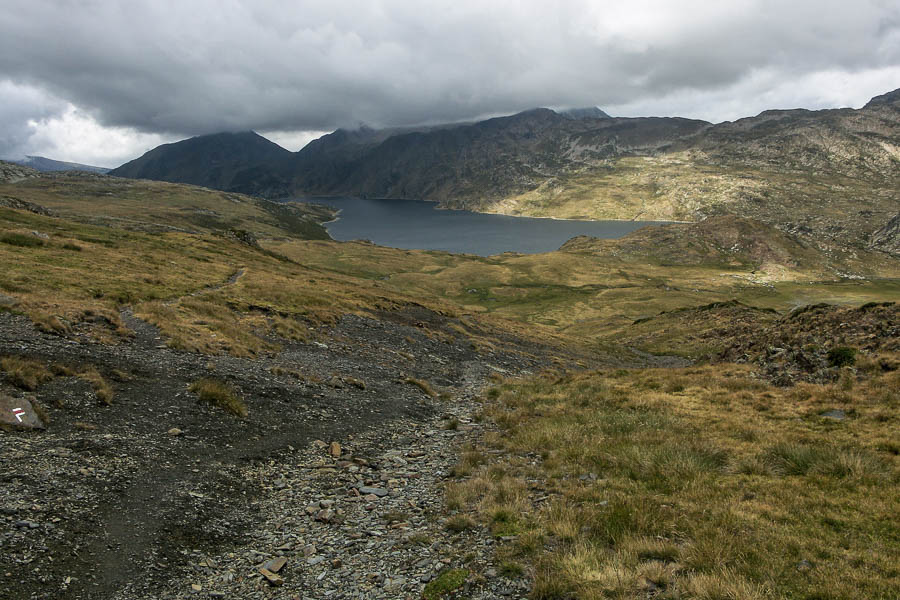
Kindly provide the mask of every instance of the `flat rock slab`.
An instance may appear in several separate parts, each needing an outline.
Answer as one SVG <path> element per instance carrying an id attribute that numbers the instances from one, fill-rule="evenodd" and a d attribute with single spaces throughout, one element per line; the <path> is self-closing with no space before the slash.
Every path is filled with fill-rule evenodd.
<path id="1" fill-rule="evenodd" d="M 366 495 L 373 495 L 377 497 L 383 497 L 388 495 L 388 490 L 381 488 L 363 486 L 359 488 L 359 493 Z"/>
<path id="2" fill-rule="evenodd" d="M 846 414 L 843 410 L 835 409 L 820 414 L 821 417 L 836 420 L 842 420 L 846 418 Z"/>
<path id="3" fill-rule="evenodd" d="M 287 557 L 281 556 L 276 558 L 268 560 L 264 565 L 263 569 L 264 568 L 273 573 L 278 573 L 284 567 L 287 562 Z"/>
<path id="4" fill-rule="evenodd" d="M 266 580 L 270 585 L 275 586 L 280 586 L 284 584 L 284 579 L 278 575 L 272 572 L 265 568 L 260 568 L 259 572 Z"/>
<path id="5" fill-rule="evenodd" d="M 0 396 L 0 423 L 28 429 L 44 429 L 46 426 L 42 420 L 36 414 L 30 401 L 23 398 L 18 399 L 5 396 Z"/>
<path id="6" fill-rule="evenodd" d="M 9 307 L 14 306 L 18 303 L 17 299 L 7 295 L 0 293 L 0 306 L 4 306 Z"/>

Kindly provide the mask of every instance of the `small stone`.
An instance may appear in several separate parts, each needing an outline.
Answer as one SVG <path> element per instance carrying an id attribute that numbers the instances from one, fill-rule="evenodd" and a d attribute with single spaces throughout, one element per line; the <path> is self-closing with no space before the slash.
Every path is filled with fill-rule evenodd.
<path id="1" fill-rule="evenodd" d="M 802 572 L 805 572 L 811 570 L 813 565 L 808 560 L 804 559 L 797 564 L 797 569 Z"/>
<path id="2" fill-rule="evenodd" d="M 191 587 L 192 591 L 197 592 L 203 591 L 202 590 L 202 585 L 198 584 L 192 584 Z"/>
<path id="3" fill-rule="evenodd" d="M 278 558 L 271 559 L 264 564 L 264 568 L 268 570 L 273 573 L 277 573 L 285 566 L 287 562 L 287 558 L 283 556 L 276 557 Z"/>
<path id="4" fill-rule="evenodd" d="M 307 564 L 310 566 L 318 565 L 319 564 L 325 560 L 325 557 L 320 555 L 321 556 L 316 556 L 312 557 L 307 560 Z"/>
<path id="5" fill-rule="evenodd" d="M 846 419 L 846 414 L 843 410 L 837 409 L 833 409 L 820 414 L 821 417 L 840 421 Z"/>
<path id="6" fill-rule="evenodd" d="M 176 427 L 172 428 L 167 431 L 168 435 L 173 436 L 178 436 L 183 434 L 182 430 Z"/>
<path id="7" fill-rule="evenodd" d="M 267 581 L 271 585 L 276 587 L 280 586 L 284 584 L 284 579 L 280 576 L 272 572 L 265 568 L 260 568 L 259 572 Z"/>
<path id="8" fill-rule="evenodd" d="M 342 453 L 342 449 L 341 444 L 335 441 L 332 441 L 329 446 L 329 454 L 334 458 L 339 458 Z"/>
<path id="9" fill-rule="evenodd" d="M 373 495 L 377 497 L 383 497 L 388 495 L 388 490 L 382 488 L 363 486 L 359 488 L 360 493 L 364 495 Z"/>
<path id="10" fill-rule="evenodd" d="M 315 520 L 325 523 L 330 522 L 334 518 L 335 514 L 334 510 L 328 509 L 323 509 L 318 512 L 315 517 Z"/>

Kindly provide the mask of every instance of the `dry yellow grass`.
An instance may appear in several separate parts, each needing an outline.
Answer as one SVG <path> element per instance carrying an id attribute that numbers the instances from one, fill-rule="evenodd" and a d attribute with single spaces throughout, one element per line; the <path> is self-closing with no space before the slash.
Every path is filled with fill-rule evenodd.
<path id="1" fill-rule="evenodd" d="M 95 367 L 88 367 L 81 370 L 77 373 L 78 377 L 90 383 L 98 400 L 107 405 L 111 405 L 115 394 L 111 385 Z"/>
<path id="2" fill-rule="evenodd" d="M 483 440 L 487 448 L 465 450 L 457 474 L 466 476 L 448 487 L 447 500 L 450 510 L 468 510 L 499 535 L 518 536 L 499 551 L 502 559 L 531 562 L 534 579 L 533 599 L 674 598 L 892 598 L 900 581 L 895 559 L 900 551 L 899 449 L 895 441 L 900 403 L 900 371 L 851 374 L 835 384 L 773 388 L 745 367 L 728 365 L 673 370 L 625 370 L 542 376 L 492 387 L 488 412 L 500 429 Z M 846 418 L 837 421 L 820 415 L 834 409 L 844 410 Z M 489 447 L 503 451 L 499 458 L 486 460 Z"/>
<path id="3" fill-rule="evenodd" d="M 53 378 L 53 373 L 47 368 L 45 364 L 37 360 L 14 356 L 10 356 L 0 359 L 0 368 L 12 384 L 27 391 L 34 391 L 43 383 L 47 382 Z"/>
<path id="4" fill-rule="evenodd" d="M 434 398 L 438 396 L 437 392 L 433 389 L 431 385 L 426 381 L 411 377 L 406 377 L 405 382 L 414 386 L 418 388 L 425 394 L 430 397 Z"/>
<path id="5" fill-rule="evenodd" d="M 247 408 L 244 402 L 230 386 L 220 381 L 209 378 L 205 378 L 192 383 L 189 387 L 189 391 L 193 392 L 203 401 L 216 405 L 230 413 L 241 418 L 246 418 L 248 414 Z"/>

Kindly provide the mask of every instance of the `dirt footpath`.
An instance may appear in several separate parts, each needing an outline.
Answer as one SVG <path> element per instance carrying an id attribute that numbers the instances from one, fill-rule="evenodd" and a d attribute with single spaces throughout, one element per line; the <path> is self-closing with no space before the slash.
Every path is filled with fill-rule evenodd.
<path id="1" fill-rule="evenodd" d="M 126 323 L 137 333 L 132 340 L 113 347 L 40 333 L 23 317 L 0 312 L 0 354 L 32 357 L 51 363 L 94 366 L 114 383 L 115 396 L 110 407 L 100 403 L 87 383 L 74 377 L 58 377 L 38 389 L 34 396 L 52 420 L 44 432 L 0 432 L 0 598 L 174 598 L 178 597 L 373 598 L 420 597 L 425 584 L 448 567 L 464 567 L 471 572 L 470 597 L 507 597 L 520 594 L 525 584 L 498 577 L 490 562 L 490 538 L 479 532 L 452 535 L 443 528 L 442 481 L 455 460 L 456 445 L 482 427 L 472 422 L 477 393 L 491 373 L 522 374 L 541 369 L 548 349 L 523 344 L 520 350 L 477 354 L 468 340 L 429 332 L 447 330 L 448 318 L 412 308 L 387 320 L 347 316 L 312 344 L 289 343 L 278 355 L 254 359 L 203 356 L 166 349 L 155 328 L 125 313 Z M 243 420 L 199 401 L 187 388 L 191 382 L 210 375 L 239 389 L 250 415 Z M 407 378 L 429 382 L 444 398 L 430 397 Z M 22 398 L 24 393 L 2 380 L 0 394 Z M 269 581 L 258 571 L 268 560 L 277 560 Z"/>

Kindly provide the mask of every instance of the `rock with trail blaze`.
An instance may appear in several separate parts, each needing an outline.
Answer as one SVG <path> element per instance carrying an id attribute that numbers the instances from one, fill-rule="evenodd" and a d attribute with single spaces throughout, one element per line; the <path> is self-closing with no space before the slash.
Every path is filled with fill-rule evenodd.
<path id="1" fill-rule="evenodd" d="M 0 423 L 28 429 L 45 429 L 46 425 L 35 412 L 31 402 L 23 398 L 13 398 L 6 396 L 0 396 Z"/>

